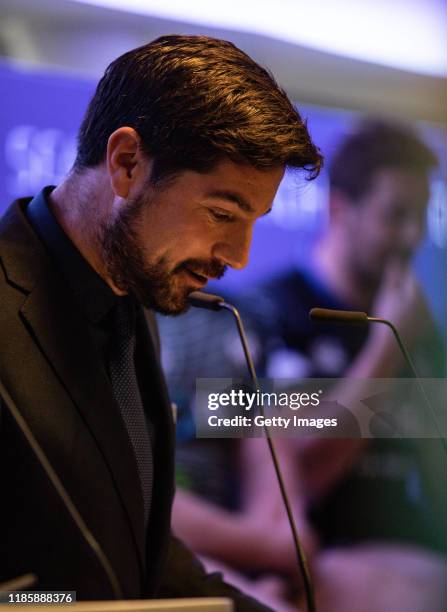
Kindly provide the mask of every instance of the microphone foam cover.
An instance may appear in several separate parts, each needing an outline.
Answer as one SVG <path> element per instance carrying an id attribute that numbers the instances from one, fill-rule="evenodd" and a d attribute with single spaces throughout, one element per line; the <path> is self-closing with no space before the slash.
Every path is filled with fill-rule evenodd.
<path id="1" fill-rule="evenodd" d="M 190 293 L 188 297 L 189 303 L 193 306 L 210 310 L 221 310 L 221 304 L 225 301 L 222 297 L 215 295 L 199 291 L 195 291 Z"/>
<path id="2" fill-rule="evenodd" d="M 309 315 L 312 321 L 321 322 L 355 324 L 364 324 L 368 323 L 368 316 L 365 312 L 357 311 L 349 311 L 319 308 L 314 308 L 310 310 Z"/>

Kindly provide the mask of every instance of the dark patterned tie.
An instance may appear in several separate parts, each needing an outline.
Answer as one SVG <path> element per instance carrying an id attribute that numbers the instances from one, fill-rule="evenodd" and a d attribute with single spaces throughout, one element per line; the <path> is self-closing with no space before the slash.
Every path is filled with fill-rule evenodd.
<path id="1" fill-rule="evenodd" d="M 109 370 L 114 396 L 119 406 L 136 458 L 143 496 L 145 524 L 146 526 L 150 510 L 152 492 L 153 470 L 153 463 L 152 446 L 137 379 L 135 367 L 135 352 L 136 342 L 135 331 L 136 321 L 135 304 L 131 297 L 122 297 L 114 308 L 114 322 L 109 353 Z"/>

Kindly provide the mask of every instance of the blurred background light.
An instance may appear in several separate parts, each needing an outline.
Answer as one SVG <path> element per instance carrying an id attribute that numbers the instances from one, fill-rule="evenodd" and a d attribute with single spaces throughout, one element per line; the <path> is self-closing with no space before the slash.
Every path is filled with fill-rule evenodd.
<path id="1" fill-rule="evenodd" d="M 212 2 L 206 0 L 86 0 L 74 0 L 81 3 L 90 4 L 145 15 L 263 35 L 310 48 L 386 66 L 434 76 L 447 76 L 447 0 L 322 0 L 312 3 L 302 0 L 226 0 L 222 2 Z"/>

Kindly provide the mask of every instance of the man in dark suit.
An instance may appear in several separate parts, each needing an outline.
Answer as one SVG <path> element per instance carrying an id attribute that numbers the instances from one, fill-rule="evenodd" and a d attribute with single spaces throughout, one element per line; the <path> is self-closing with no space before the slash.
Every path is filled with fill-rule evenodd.
<path id="1" fill-rule="evenodd" d="M 265 609 L 204 570 L 187 549 L 169 533 L 173 483 L 174 425 L 158 356 L 158 340 L 152 310 L 177 315 L 186 309 L 188 294 L 223 274 L 227 266 L 240 268 L 246 265 L 253 223 L 269 210 L 286 166 L 305 169 L 316 177 L 322 160 L 296 110 L 269 74 L 230 43 L 203 37 L 170 36 L 124 54 L 109 66 L 93 97 L 80 130 L 77 157 L 72 171 L 57 188 L 48 187 L 35 197 L 14 202 L 0 223 L 0 368 L 1 392 L 0 461 L 2 477 L 0 582 L 30 571 L 37 576 L 37 589 L 76 590 L 78 598 L 132 598 L 162 596 L 229 595 L 241 610 Z"/>

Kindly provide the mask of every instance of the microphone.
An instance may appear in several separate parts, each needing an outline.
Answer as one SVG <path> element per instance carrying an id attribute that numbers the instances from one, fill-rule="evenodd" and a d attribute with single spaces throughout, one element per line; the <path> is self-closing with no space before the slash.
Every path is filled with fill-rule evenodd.
<path id="1" fill-rule="evenodd" d="M 311 320 L 319 322 L 331 322 L 353 324 L 363 324 L 368 322 L 368 317 L 366 313 L 358 311 L 353 311 L 337 310 L 322 308 L 312 308 L 309 314 Z"/>
<path id="2" fill-rule="evenodd" d="M 33 586 L 39 581 L 36 575 L 31 573 L 28 573 L 9 580 L 5 582 L 0 583 L 0 593 L 4 592 L 13 591 L 17 591 L 31 588 Z M 3 603 L 0 597 L 0 604 Z"/>
<path id="3" fill-rule="evenodd" d="M 314 590 L 305 553 L 300 542 L 289 499 L 287 493 L 279 462 L 273 441 L 270 435 L 269 428 L 264 424 L 264 429 L 276 476 L 287 515 L 297 556 L 298 565 L 303 578 L 306 599 L 306 603 L 308 612 L 315 612 L 316 608 Z M 219 310 L 224 309 L 230 311 L 235 319 L 251 380 L 256 390 L 260 389 L 258 380 L 243 324 L 239 312 L 235 306 L 226 302 L 222 297 L 204 292 L 197 291 L 190 293 L 188 298 L 191 305 L 208 310 Z M 262 403 L 260 407 L 262 416 L 265 416 Z"/>
<path id="4" fill-rule="evenodd" d="M 397 329 L 393 323 L 386 319 L 378 317 L 372 317 L 361 311 L 348 311 L 332 309 L 318 308 L 312 308 L 309 312 L 310 319 L 315 322 L 350 324 L 360 324 L 377 323 L 387 325 L 391 330 L 407 365 L 411 373 L 417 384 L 434 425 L 444 450 L 447 455 L 447 442 L 441 431 L 441 427 L 434 409 L 429 399 L 409 353 Z"/>
<path id="5" fill-rule="evenodd" d="M 219 296 L 198 291 L 195 291 L 189 294 L 188 299 L 190 304 L 196 307 L 215 311 L 220 310 L 225 299 Z"/>

